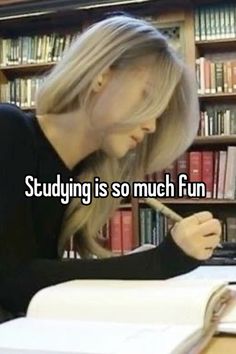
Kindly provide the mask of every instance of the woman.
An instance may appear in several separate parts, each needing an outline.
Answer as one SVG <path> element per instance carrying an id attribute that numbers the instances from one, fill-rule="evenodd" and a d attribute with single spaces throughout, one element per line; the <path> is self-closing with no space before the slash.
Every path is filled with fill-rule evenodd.
<path id="1" fill-rule="evenodd" d="M 35 115 L 29 116 L 13 105 L 3 103 L 0 108 L 0 159 L 1 163 L 0 184 L 0 282 L 0 303 L 4 309 L 14 314 L 24 313 L 32 296 L 43 287 L 78 278 L 153 279 L 165 279 L 192 270 L 200 264 L 201 260 L 209 258 L 219 241 L 220 223 L 208 212 L 197 213 L 176 224 L 160 246 L 147 251 L 119 257 L 111 257 L 111 253 L 101 247 L 96 241 L 98 231 L 110 217 L 120 202 L 114 198 L 93 198 L 91 205 L 83 206 L 79 198 L 74 198 L 68 205 L 62 204 L 59 197 L 26 197 L 25 176 L 37 177 L 39 182 L 55 182 L 58 173 L 63 183 L 72 178 L 81 181 L 92 181 L 95 176 L 108 183 L 115 181 L 131 181 L 143 179 L 144 175 L 165 168 L 188 148 L 196 134 L 198 126 L 198 110 L 195 84 L 182 61 L 178 59 L 160 33 L 149 24 L 139 19 L 121 15 L 107 18 L 93 25 L 78 38 L 48 76 L 38 92 Z M 60 260 L 65 245 L 73 233 L 83 260 Z M 90 259 L 91 254 L 99 259 Z"/>

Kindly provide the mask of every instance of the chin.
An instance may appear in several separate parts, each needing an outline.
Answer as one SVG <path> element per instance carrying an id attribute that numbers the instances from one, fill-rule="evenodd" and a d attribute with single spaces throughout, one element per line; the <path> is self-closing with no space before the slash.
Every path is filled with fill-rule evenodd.
<path id="1" fill-rule="evenodd" d="M 110 152 L 106 152 L 106 154 L 110 157 L 116 158 L 119 159 L 123 158 L 126 154 L 128 152 L 120 152 L 114 151 L 112 152 L 111 150 Z"/>
<path id="2" fill-rule="evenodd" d="M 128 149 L 112 149 L 111 147 L 108 149 L 104 150 L 105 153 L 110 157 L 111 157 L 119 159 L 123 158 L 127 153 L 128 151 Z"/>

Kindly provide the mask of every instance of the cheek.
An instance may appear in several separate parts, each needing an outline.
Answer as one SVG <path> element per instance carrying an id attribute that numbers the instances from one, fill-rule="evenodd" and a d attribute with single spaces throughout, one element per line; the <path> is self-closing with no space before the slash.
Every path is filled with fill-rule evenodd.
<path id="1" fill-rule="evenodd" d="M 140 98 L 135 91 L 126 90 L 125 87 L 118 90 L 115 90 L 112 86 L 111 90 L 106 90 L 100 94 L 94 105 L 92 113 L 91 120 L 93 124 L 100 125 L 100 127 L 107 128 L 112 126 L 113 124 L 121 122 L 129 118 L 132 112 L 135 108 L 140 99 Z"/>

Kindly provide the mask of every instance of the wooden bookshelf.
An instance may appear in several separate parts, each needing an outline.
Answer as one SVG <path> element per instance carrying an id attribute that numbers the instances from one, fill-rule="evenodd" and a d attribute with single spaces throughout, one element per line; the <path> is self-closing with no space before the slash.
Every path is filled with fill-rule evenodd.
<path id="1" fill-rule="evenodd" d="M 184 199 L 180 198 L 176 199 L 172 198 L 165 199 L 167 198 L 159 198 L 160 201 L 165 204 L 188 205 L 194 204 L 199 205 L 203 204 L 212 205 L 226 205 L 224 204 L 230 205 L 234 205 L 236 204 L 236 200 L 215 199 L 206 199 L 208 198 L 197 199 L 191 198 L 193 199 Z M 140 199 L 139 200 L 139 204 L 145 204 L 145 202 Z"/>
<path id="2" fill-rule="evenodd" d="M 32 106 L 30 107 L 22 107 L 21 109 L 24 111 L 33 111 L 37 108 L 34 106 L 35 107 Z"/>
<path id="3" fill-rule="evenodd" d="M 207 145 L 216 145 L 214 144 L 221 145 L 225 145 L 232 144 L 236 145 L 236 135 L 230 135 L 226 136 L 222 135 L 218 136 L 217 135 L 215 136 L 203 136 L 205 137 L 200 136 L 196 138 L 195 139 L 193 143 L 194 146 Z"/>
<path id="4" fill-rule="evenodd" d="M 95 6 L 96 1 L 90 2 L 87 1 L 83 8 L 74 1 L 68 1 L 64 9 L 59 9 L 58 3 L 53 10 L 52 5 L 45 9 L 41 9 L 42 15 L 39 10 L 36 17 L 35 14 L 39 8 L 39 1 L 35 1 L 35 6 L 32 6 L 32 15 L 29 11 L 25 17 L 22 9 L 28 9 L 27 5 L 27 1 L 22 1 L 22 7 L 20 8 L 21 1 L 19 0 L 19 7 L 15 6 L 16 15 L 8 18 L 8 10 L 4 11 L 4 6 L 1 7 L 3 18 L 0 17 L 0 36 L 11 37 L 22 35 L 33 35 L 52 33 L 66 33 L 78 31 L 102 17 L 105 12 L 110 11 L 123 10 L 135 15 L 146 18 L 153 17 L 153 23 L 161 30 L 167 29 L 170 33 L 172 28 L 179 29 L 179 38 L 186 62 L 193 68 L 195 68 L 195 60 L 198 55 L 204 55 L 204 53 L 214 53 L 218 51 L 229 52 L 236 51 L 236 38 L 201 41 L 195 41 L 194 26 L 194 9 L 196 5 L 205 3 L 205 1 L 196 0 L 184 1 L 171 1 L 171 0 L 136 2 L 128 1 L 124 2 L 120 1 L 110 6 L 104 3 L 102 6 Z M 224 215 L 235 215 L 235 200 L 197 199 L 167 199 L 161 198 L 162 202 L 171 205 L 180 211 L 195 212 L 204 209 L 222 211 Z M 57 62 L 48 62 L 46 63 L 41 63 L 18 65 L 10 65 L 0 67 L 0 84 L 19 76 L 30 75 L 37 75 L 49 71 Z M 236 145 L 236 135 L 222 135 L 218 136 L 208 136 L 196 137 L 190 149 L 197 150 L 207 150 L 226 149 L 228 145 Z M 236 92 L 232 93 L 223 93 L 199 95 L 199 101 L 201 107 L 207 104 L 216 104 L 232 102 L 236 102 Z M 132 198 L 130 203 L 121 204 L 121 208 L 127 209 L 132 208 L 133 214 L 133 227 L 135 236 L 139 234 L 139 207 L 143 203 L 135 198 Z M 27 111 L 36 109 L 34 107 L 25 107 L 21 109 Z M 10 9 L 9 3 L 5 1 L 7 7 Z M 215 3 L 218 1 L 209 1 L 209 3 Z"/>
<path id="5" fill-rule="evenodd" d="M 204 40 L 196 41 L 195 44 L 198 49 L 201 50 L 207 51 L 212 50 L 223 50 L 223 51 L 227 50 L 227 51 L 236 49 L 236 38 L 231 38 L 227 39 L 223 39 L 209 40 Z"/>
<path id="6" fill-rule="evenodd" d="M 236 98 L 236 92 L 232 93 L 223 93 L 207 94 L 201 95 L 200 93 L 199 97 L 200 101 L 208 100 L 211 101 L 218 100 L 223 101 L 227 99 L 231 99 L 235 100 Z"/>
<path id="7" fill-rule="evenodd" d="M 45 70 L 49 69 L 55 65 L 57 63 L 55 62 L 51 62 L 49 63 L 45 63 L 27 64 L 14 65 L 4 66 L 0 66 L 0 70 L 4 73 L 15 71 L 18 72 L 22 72 L 31 70 L 35 71 L 40 70 Z"/>

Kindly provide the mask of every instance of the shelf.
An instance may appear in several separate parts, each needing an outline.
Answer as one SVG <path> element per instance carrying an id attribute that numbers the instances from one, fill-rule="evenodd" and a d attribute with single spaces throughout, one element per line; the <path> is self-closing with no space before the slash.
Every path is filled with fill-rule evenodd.
<path id="1" fill-rule="evenodd" d="M 224 145 L 229 144 L 236 144 L 236 135 L 221 135 L 217 136 L 217 135 L 215 136 L 209 136 L 199 137 L 195 138 L 195 139 L 192 145 L 194 146 L 197 145 L 201 145 L 216 144 L 220 144 Z"/>
<path id="2" fill-rule="evenodd" d="M 132 208 L 132 204 L 130 203 L 124 203 L 119 205 L 119 209 L 126 208 Z"/>
<path id="3" fill-rule="evenodd" d="M 209 204 L 213 205 L 224 204 L 236 204 L 236 200 L 228 200 L 224 199 L 220 200 L 214 199 L 206 199 L 208 198 L 200 199 L 179 199 L 169 198 L 167 199 L 163 198 L 159 198 L 158 200 L 165 204 L 185 204 L 183 205 L 192 204 Z M 139 199 L 139 204 L 145 204 L 147 205 L 144 201 L 140 200 Z"/>
<path id="4" fill-rule="evenodd" d="M 36 107 L 34 106 L 30 107 L 20 107 L 22 111 L 31 111 L 32 109 L 32 111 L 36 109 Z"/>
<path id="5" fill-rule="evenodd" d="M 212 100 L 216 98 L 219 99 L 236 99 L 236 92 L 232 92 L 234 93 L 221 93 L 209 94 L 205 94 L 203 95 L 199 94 L 198 96 L 201 101 L 204 100 Z"/>
<path id="6" fill-rule="evenodd" d="M 23 71 L 31 71 L 46 70 L 49 68 L 50 68 L 56 64 L 56 62 L 51 62 L 47 63 L 42 63 L 28 64 L 16 65 L 0 66 L 0 70 L 5 73 L 9 72 L 13 72 L 18 71 L 16 72 Z"/>
<path id="7" fill-rule="evenodd" d="M 207 40 L 195 41 L 195 45 L 196 45 L 198 49 L 207 50 L 220 50 L 229 51 L 236 50 L 236 38 L 231 38 L 227 39 L 223 39 Z"/>

